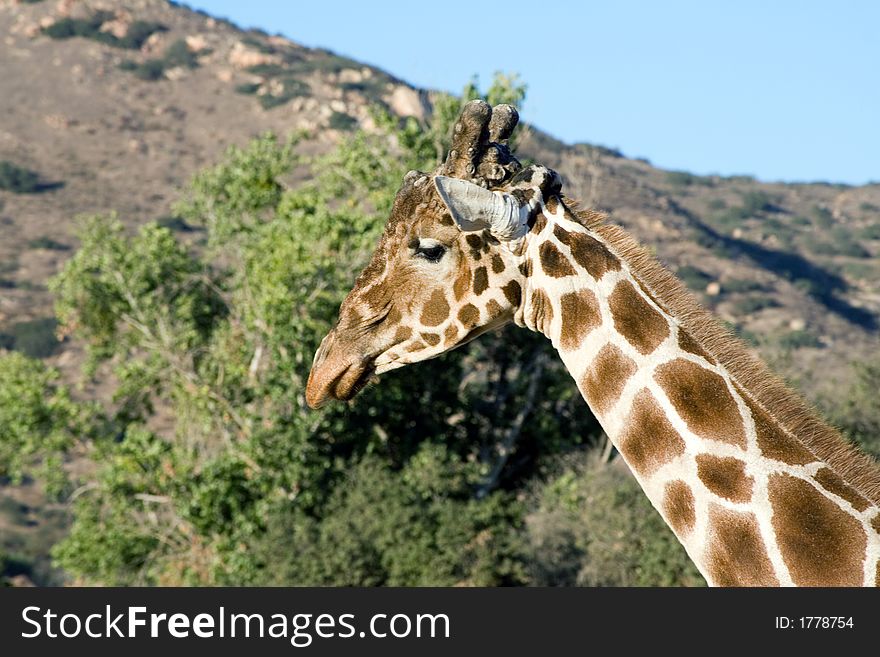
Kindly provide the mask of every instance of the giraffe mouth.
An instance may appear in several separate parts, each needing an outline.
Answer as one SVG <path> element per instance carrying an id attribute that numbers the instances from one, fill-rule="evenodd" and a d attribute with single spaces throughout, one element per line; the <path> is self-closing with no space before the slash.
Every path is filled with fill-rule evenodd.
<path id="1" fill-rule="evenodd" d="M 359 363 L 355 363 L 350 366 L 337 381 L 334 391 L 335 398 L 342 401 L 347 401 L 353 398 L 365 388 L 374 377 L 375 372 L 375 368 L 372 361 L 366 361 Z"/>
<path id="2" fill-rule="evenodd" d="M 368 385 L 375 375 L 375 367 L 372 359 L 359 359 L 336 371 L 327 372 L 326 366 L 322 367 L 322 363 L 312 369 L 306 389 L 306 401 L 313 408 L 319 408 L 331 400 L 347 401 L 352 399 Z"/>

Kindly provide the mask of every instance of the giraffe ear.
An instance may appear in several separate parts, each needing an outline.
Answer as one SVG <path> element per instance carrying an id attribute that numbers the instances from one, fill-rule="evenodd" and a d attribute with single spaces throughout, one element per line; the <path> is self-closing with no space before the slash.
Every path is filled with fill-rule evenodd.
<path id="1" fill-rule="evenodd" d="M 499 239 L 508 240 L 522 237 L 527 231 L 528 207 L 523 205 L 514 196 L 501 192 L 493 192 L 471 182 L 455 178 L 439 175 L 434 177 L 434 182 L 441 199 L 449 210 L 454 220 L 462 231 L 471 232 L 487 229 Z"/>

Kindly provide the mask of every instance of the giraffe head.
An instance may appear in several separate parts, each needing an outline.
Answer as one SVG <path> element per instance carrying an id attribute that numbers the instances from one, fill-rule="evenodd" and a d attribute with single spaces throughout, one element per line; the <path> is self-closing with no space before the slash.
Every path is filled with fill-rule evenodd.
<path id="1" fill-rule="evenodd" d="M 523 169 L 507 148 L 506 141 L 519 120 L 515 109 L 508 105 L 491 106 L 475 100 L 466 106 L 455 126 L 450 154 L 432 175 L 412 170 L 405 175 L 377 249 L 341 306 L 338 323 L 323 340 L 315 356 L 306 391 L 307 402 L 314 408 L 331 399 L 350 400 L 377 374 L 435 357 L 511 320 L 522 303 L 524 246 L 539 203 L 560 192 L 559 176 L 542 166 Z"/>

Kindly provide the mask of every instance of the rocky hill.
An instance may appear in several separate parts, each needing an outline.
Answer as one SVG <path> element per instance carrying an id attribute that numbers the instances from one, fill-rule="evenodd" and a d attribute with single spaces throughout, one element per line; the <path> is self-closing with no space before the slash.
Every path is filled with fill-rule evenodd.
<path id="1" fill-rule="evenodd" d="M 160 0 L 44 1 L 2 0 L 0 7 L 0 299 L 0 347 L 15 348 L 46 357 L 69 372 L 77 362 L 77 346 L 52 339 L 52 301 L 45 284 L 74 250 L 76 215 L 115 212 L 130 226 L 158 218 L 175 227 L 171 206 L 181 185 L 198 169 L 215 160 L 229 144 L 242 144 L 262 131 L 307 131 L 306 152 L 328 151 L 353 128 L 371 128 L 370 105 L 381 102 L 398 115 L 429 116 L 432 93 L 412 87 L 388 73 L 323 50 L 306 48 L 280 37 L 240 29 L 230 23 Z M 778 369 L 814 397 L 847 379 L 849 363 L 876 351 L 880 305 L 880 185 L 765 184 L 748 177 L 703 177 L 662 170 L 598 145 L 562 143 L 529 126 L 522 134 L 520 154 L 561 171 L 569 195 L 603 210 L 637 236 Z M 39 498 L 33 490 L 5 488 L 0 529 L 9 538 L 12 525 L 24 527 L 16 540 L 41 542 L 46 517 L 32 515 Z"/>

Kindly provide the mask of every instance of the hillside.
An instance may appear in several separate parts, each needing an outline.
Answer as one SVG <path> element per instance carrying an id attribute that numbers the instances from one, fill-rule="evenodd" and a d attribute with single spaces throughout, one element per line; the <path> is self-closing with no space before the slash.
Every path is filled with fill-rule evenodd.
<path id="1" fill-rule="evenodd" d="M 74 251 L 76 215 L 115 212 L 130 227 L 158 218 L 181 229 L 170 210 L 181 185 L 231 144 L 241 144 L 263 132 L 307 131 L 304 152 L 324 153 L 356 127 L 371 129 L 370 104 L 383 103 L 399 115 L 428 116 L 432 93 L 416 89 L 388 73 L 336 55 L 254 31 L 245 32 L 228 23 L 160 0 L 4 2 L 0 6 L 0 163 L 0 259 L 0 345 L 45 356 L 69 374 L 80 359 L 76 343 L 52 344 L 52 300 L 45 283 Z M 657 253 L 717 313 L 736 327 L 775 367 L 815 398 L 846 380 L 849 363 L 876 351 L 880 301 L 880 185 L 766 184 L 747 177 L 703 177 L 662 170 L 607 148 L 586 144 L 567 145 L 530 126 L 522 134 L 520 155 L 557 169 L 565 179 L 567 193 L 587 207 L 601 208 Z M 2 546 L 51 529 L 60 512 L 34 514 L 41 501 L 35 488 L 0 490 Z"/>

